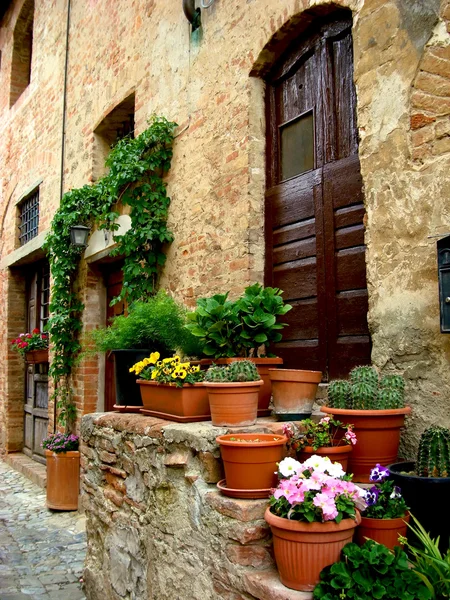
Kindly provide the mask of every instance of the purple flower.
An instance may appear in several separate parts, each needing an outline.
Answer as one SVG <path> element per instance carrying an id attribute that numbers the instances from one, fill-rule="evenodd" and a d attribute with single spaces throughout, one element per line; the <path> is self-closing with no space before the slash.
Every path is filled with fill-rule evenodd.
<path id="1" fill-rule="evenodd" d="M 391 499 L 397 499 L 401 498 L 401 491 L 400 487 L 396 486 L 395 486 L 390 496 Z"/>
<path id="2" fill-rule="evenodd" d="M 377 503 L 380 492 L 378 488 L 374 485 L 373 487 L 366 491 L 365 496 L 364 498 L 368 506 L 371 506 Z"/>
<path id="3" fill-rule="evenodd" d="M 380 465 L 378 462 L 375 467 L 371 471 L 370 477 L 370 481 L 374 482 L 378 482 L 382 481 L 390 475 L 389 469 Z"/>

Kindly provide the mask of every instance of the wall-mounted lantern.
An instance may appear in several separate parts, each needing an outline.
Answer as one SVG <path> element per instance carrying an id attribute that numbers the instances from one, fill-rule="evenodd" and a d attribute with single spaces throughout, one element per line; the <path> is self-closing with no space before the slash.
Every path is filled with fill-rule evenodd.
<path id="1" fill-rule="evenodd" d="M 450 333 L 450 235 L 449 235 L 437 241 L 438 267 L 439 286 L 440 308 L 440 325 L 442 333 Z"/>
<path id="2" fill-rule="evenodd" d="M 83 225 L 75 225 L 70 228 L 70 232 L 71 244 L 76 247 L 85 248 L 87 247 L 87 240 L 90 232 L 90 228 Z"/>

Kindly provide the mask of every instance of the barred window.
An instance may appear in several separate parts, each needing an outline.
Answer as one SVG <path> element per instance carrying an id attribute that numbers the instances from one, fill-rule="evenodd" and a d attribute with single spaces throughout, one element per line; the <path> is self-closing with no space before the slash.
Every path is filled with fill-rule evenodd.
<path id="1" fill-rule="evenodd" d="M 19 240 L 21 246 L 25 244 L 38 235 L 39 225 L 39 187 L 19 204 Z"/>

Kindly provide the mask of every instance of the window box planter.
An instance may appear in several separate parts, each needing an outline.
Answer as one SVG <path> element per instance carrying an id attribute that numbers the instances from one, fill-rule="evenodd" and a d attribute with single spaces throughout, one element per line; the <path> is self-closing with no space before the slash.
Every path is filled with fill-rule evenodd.
<path id="1" fill-rule="evenodd" d="M 139 411 L 147 415 L 178 422 L 190 422 L 211 420 L 211 416 L 207 391 L 203 383 L 187 384 L 180 387 L 169 384 L 160 384 L 156 382 L 138 379 L 137 384 L 140 389 L 143 407 Z"/>
<path id="2" fill-rule="evenodd" d="M 47 347 L 46 349 L 34 350 L 25 353 L 25 360 L 27 363 L 36 364 L 46 363 L 49 362 L 49 351 Z"/>

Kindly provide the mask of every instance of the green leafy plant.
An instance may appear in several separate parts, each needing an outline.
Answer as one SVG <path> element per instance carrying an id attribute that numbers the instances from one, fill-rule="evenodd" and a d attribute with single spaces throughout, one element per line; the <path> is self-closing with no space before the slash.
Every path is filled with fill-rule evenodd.
<path id="1" fill-rule="evenodd" d="M 260 376 L 254 362 L 243 360 L 241 361 L 235 361 L 227 366 L 221 367 L 213 366 L 208 369 L 205 376 L 205 381 L 210 382 L 219 382 L 223 383 L 230 382 L 247 382 L 258 381 L 260 380 Z"/>
<path id="2" fill-rule="evenodd" d="M 361 366 L 353 369 L 350 373 L 350 381 L 336 380 L 329 383 L 327 405 L 332 408 L 338 408 L 362 410 L 377 410 L 403 408 L 405 404 L 404 396 L 405 388 L 405 382 L 403 377 L 399 375 L 386 375 L 380 379 L 376 370 L 370 366 Z"/>
<path id="3" fill-rule="evenodd" d="M 278 317 L 287 313 L 292 307 L 284 302 L 281 295 L 282 291 L 277 288 L 264 287 L 257 283 L 246 288 L 242 296 L 235 302 L 228 300 L 228 294 L 218 294 L 208 298 L 199 298 L 196 310 L 188 315 L 188 322 L 187 327 L 191 333 L 199 338 L 203 346 L 203 353 L 207 356 L 215 358 L 246 357 L 258 357 L 258 350 L 262 345 L 267 346 L 282 339 L 281 331 L 286 325 L 277 321 Z"/>
<path id="4" fill-rule="evenodd" d="M 83 224 L 113 231 L 118 230 L 116 204 L 120 201 L 131 206 L 131 229 L 123 235 L 115 235 L 117 246 L 114 253 L 124 255 L 124 276 L 123 291 L 115 301 L 126 297 L 129 302 L 146 299 L 154 293 L 158 272 L 165 261 L 164 244 L 172 242 L 173 237 L 166 224 L 170 200 L 167 195 L 163 177 L 170 167 L 175 124 L 162 117 L 151 118 L 150 127 L 134 139 L 127 138 L 120 140 L 111 152 L 106 163 L 110 171 L 93 185 L 71 190 L 64 195 L 52 222 L 51 231 L 46 239 L 44 247 L 48 254 L 52 278 L 52 290 L 48 328 L 53 351 L 53 358 L 49 373 L 53 377 L 60 422 L 70 429 L 76 414 L 71 402 L 70 375 L 81 349 L 79 334 L 82 327 L 81 318 L 84 307 L 74 287 L 82 249 L 72 246 L 70 242 L 70 230 L 73 225 Z"/>
<path id="5" fill-rule="evenodd" d="M 198 383 L 204 380 L 204 372 L 200 370 L 200 365 L 191 365 L 189 361 L 182 362 L 181 357 L 177 355 L 159 360 L 160 356 L 158 352 L 152 352 L 149 357 L 142 360 L 137 363 L 130 368 L 130 372 L 133 372 L 142 379 L 155 381 L 156 383 L 171 384 L 181 387 L 186 384 L 191 384 Z"/>
<path id="6" fill-rule="evenodd" d="M 450 477 L 450 430 L 439 426 L 432 426 L 422 433 L 419 443 L 417 463 L 416 467 L 418 475 L 422 477 Z"/>
<path id="7" fill-rule="evenodd" d="M 49 345 L 48 333 L 42 333 L 39 329 L 35 328 L 31 333 L 22 333 L 15 339 L 11 340 L 11 347 L 23 357 L 26 353 L 35 350 L 47 349 Z"/>
<path id="8" fill-rule="evenodd" d="M 401 494 L 401 489 L 395 485 L 394 481 L 387 479 L 391 473 L 388 468 L 378 464 L 371 470 L 370 479 L 375 485 L 370 488 L 365 490 L 364 498 L 367 504 L 367 507 L 364 512 L 365 517 L 377 519 L 394 519 L 406 516 L 408 508 Z"/>
<path id="9" fill-rule="evenodd" d="M 439 549 L 439 537 L 433 540 L 430 535 L 413 515 L 410 515 L 415 524 L 407 524 L 415 535 L 415 538 L 420 546 L 411 545 L 405 537 L 402 540 L 409 554 L 409 558 L 413 571 L 422 581 L 426 586 L 430 593 L 430 598 L 439 600 L 446 598 L 450 598 L 450 548 L 444 555 Z"/>
<path id="10" fill-rule="evenodd" d="M 186 321 L 186 310 L 162 289 L 144 302 L 136 302 L 131 305 L 127 315 L 120 315 L 114 318 L 110 326 L 97 329 L 89 333 L 89 339 L 93 341 L 94 348 L 99 351 L 106 351 L 122 349 L 128 349 L 155 348 L 159 353 L 169 354 L 179 349 L 185 356 L 197 356 L 201 354 L 201 347 L 197 338 L 190 333 L 185 327 Z"/>
<path id="11" fill-rule="evenodd" d="M 353 445 L 357 443 L 357 437 L 353 430 L 353 425 L 349 424 L 345 424 L 329 415 L 316 422 L 310 419 L 304 419 L 301 423 L 301 427 L 294 423 L 288 423 L 283 426 L 283 433 L 288 437 L 287 447 L 299 452 L 305 447 L 309 446 L 316 450 L 325 447 L 339 446 L 352 444 Z"/>
<path id="12" fill-rule="evenodd" d="M 364 600 L 382 599 L 389 600 L 426 600 L 432 598 L 429 590 L 416 573 L 409 569 L 407 555 L 398 545 L 393 553 L 386 547 L 371 540 L 367 540 L 361 547 L 352 542 L 343 547 L 341 560 L 322 570 L 319 583 L 316 587 L 313 594 L 313 599 L 330 600 L 343 600 L 347 599 Z"/>

